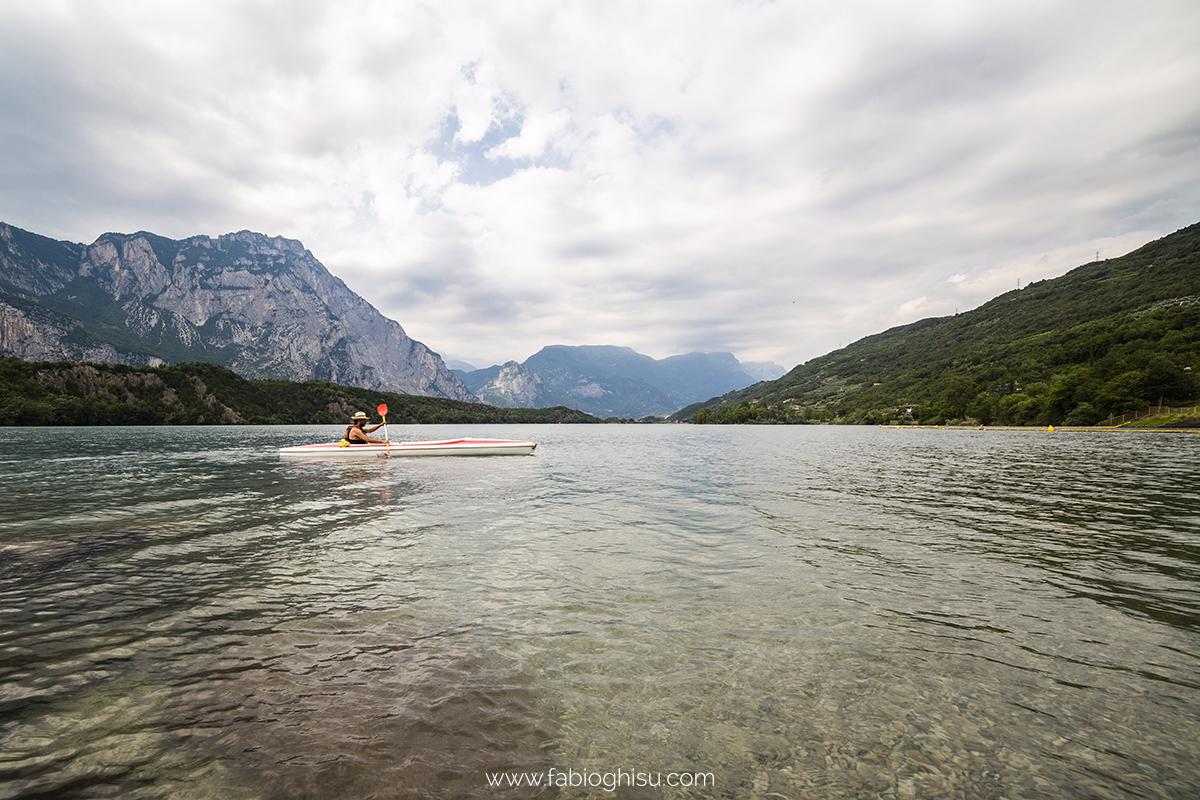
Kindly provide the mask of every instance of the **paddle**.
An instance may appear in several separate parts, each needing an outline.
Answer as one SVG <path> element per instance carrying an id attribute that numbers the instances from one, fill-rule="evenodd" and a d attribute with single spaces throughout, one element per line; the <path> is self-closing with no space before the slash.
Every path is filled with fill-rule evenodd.
<path id="1" fill-rule="evenodd" d="M 377 407 L 377 411 L 381 416 L 385 430 L 385 438 L 387 457 L 390 458 L 390 441 L 388 438 L 386 416 L 388 409 L 386 404 L 382 403 Z"/>

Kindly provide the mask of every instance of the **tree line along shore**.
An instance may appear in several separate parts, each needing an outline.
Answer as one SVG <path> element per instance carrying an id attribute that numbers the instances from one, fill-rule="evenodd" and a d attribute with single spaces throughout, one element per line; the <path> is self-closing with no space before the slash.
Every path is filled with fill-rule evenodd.
<path id="1" fill-rule="evenodd" d="M 314 380 L 302 382 L 268 379 L 248 379 L 217 365 L 195 362 L 153 367 L 103 363 L 27 362 L 14 358 L 0 358 L 0 426 L 198 425 L 217 424 L 342 424 L 357 410 L 373 414 L 380 403 L 388 406 L 388 422 L 397 424 L 596 423 L 601 420 L 565 406 L 539 409 L 502 408 L 479 403 L 363 389 Z"/>

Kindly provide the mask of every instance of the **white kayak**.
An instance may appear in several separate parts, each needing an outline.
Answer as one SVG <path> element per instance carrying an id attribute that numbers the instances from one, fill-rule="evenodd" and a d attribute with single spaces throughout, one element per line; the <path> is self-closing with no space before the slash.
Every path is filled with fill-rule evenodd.
<path id="1" fill-rule="evenodd" d="M 335 442 L 281 448 L 278 453 L 282 456 L 360 457 L 367 456 L 384 457 L 439 456 L 530 455 L 537 446 L 534 442 L 510 440 L 465 438 L 439 441 L 415 442 L 399 442 L 387 444 L 373 444 L 341 445 Z"/>

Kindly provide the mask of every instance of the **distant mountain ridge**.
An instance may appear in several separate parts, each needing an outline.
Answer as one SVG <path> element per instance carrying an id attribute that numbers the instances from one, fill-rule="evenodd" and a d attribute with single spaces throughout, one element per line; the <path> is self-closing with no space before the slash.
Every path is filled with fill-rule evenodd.
<path id="1" fill-rule="evenodd" d="M 298 241 L 246 231 L 211 238 L 203 235 L 177 241 L 145 232 L 130 234 L 106 233 L 90 245 L 56 241 L 0 222 L 0 354 L 31 361 L 89 361 L 145 365 L 197 361 L 219 364 L 247 378 L 326 381 L 364 388 L 469 401 L 477 400 L 431 349 L 408 337 L 400 325 L 384 316 L 334 276 Z"/>
<path id="2" fill-rule="evenodd" d="M 486 402 L 505 407 L 537 407 L 565 405 L 599 417 L 639 418 L 667 414 L 699 399 L 751 385 L 761 379 L 750 374 L 731 353 L 690 353 L 657 360 L 626 347 L 597 345 L 587 346 L 552 345 L 545 347 L 521 364 L 514 361 L 470 372 L 457 372 L 469 389 Z M 758 364 L 752 368 L 760 375 L 773 369 L 776 377 L 784 371 L 776 365 Z"/>

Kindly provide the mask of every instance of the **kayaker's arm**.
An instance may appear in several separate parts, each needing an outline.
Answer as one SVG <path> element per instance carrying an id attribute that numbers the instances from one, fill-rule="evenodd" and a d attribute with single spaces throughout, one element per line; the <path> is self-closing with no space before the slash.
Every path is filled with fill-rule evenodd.
<path id="1" fill-rule="evenodd" d="M 383 439 L 377 439 L 367 436 L 362 429 L 352 426 L 348 432 L 347 438 L 353 441 L 372 443 L 384 443 Z"/>

